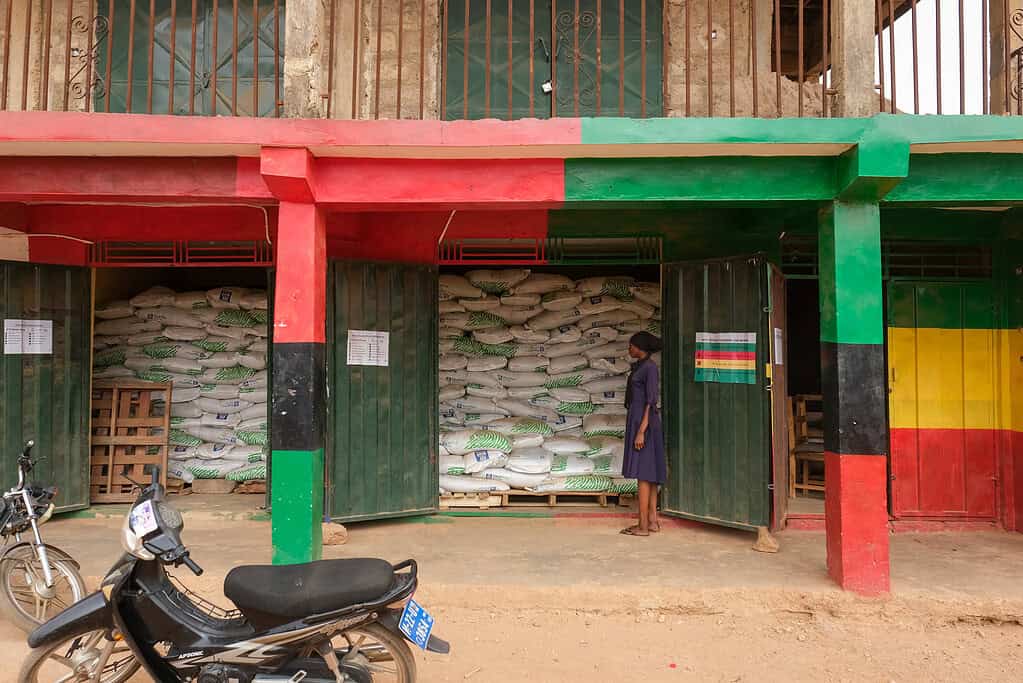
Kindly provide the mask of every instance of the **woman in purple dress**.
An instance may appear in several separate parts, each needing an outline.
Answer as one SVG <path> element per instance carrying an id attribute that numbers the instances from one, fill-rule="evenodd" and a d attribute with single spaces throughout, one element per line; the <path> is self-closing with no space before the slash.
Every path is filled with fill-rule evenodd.
<path id="1" fill-rule="evenodd" d="M 646 332 L 639 332 L 630 339 L 629 353 L 632 358 L 636 359 L 629 374 L 626 393 L 627 423 L 625 436 L 624 477 L 638 479 L 639 523 L 620 532 L 627 535 L 646 536 L 660 531 L 657 513 L 658 487 L 666 482 L 666 463 L 661 419 L 657 407 L 660 395 L 658 366 L 649 357 L 662 349 L 662 342 L 658 337 Z"/>

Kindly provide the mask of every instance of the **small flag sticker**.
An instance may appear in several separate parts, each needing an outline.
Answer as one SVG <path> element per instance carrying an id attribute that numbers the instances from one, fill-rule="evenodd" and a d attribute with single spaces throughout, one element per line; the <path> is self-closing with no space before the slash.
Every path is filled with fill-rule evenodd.
<path id="1" fill-rule="evenodd" d="M 735 383 L 740 384 L 756 384 L 756 333 L 737 332 L 723 333 L 697 332 L 696 337 L 695 374 L 695 382 Z"/>

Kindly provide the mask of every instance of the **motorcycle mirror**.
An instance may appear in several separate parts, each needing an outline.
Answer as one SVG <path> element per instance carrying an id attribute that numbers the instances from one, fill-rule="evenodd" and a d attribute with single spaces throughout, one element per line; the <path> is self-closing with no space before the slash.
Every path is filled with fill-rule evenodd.
<path id="1" fill-rule="evenodd" d="M 130 482 L 137 488 L 140 490 L 145 490 L 146 486 L 126 475 L 122 474 L 122 476 Z"/>
<path id="2" fill-rule="evenodd" d="M 26 448 L 29 449 L 34 448 L 35 444 L 34 440 L 29 439 L 26 443 Z"/>
<path id="3" fill-rule="evenodd" d="M 159 482 L 160 478 L 161 470 L 159 466 L 153 466 L 151 471 L 152 475 L 152 483 L 151 485 L 155 486 Z"/>

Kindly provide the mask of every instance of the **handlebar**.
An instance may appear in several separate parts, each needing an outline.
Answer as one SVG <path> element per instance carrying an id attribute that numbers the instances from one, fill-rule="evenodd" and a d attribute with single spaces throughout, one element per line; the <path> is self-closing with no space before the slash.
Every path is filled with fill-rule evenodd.
<path id="1" fill-rule="evenodd" d="M 201 576 L 204 572 L 203 568 L 201 567 L 190 558 L 187 552 L 180 558 L 181 563 L 185 565 L 188 569 L 192 571 L 195 576 Z"/>
<path id="2" fill-rule="evenodd" d="M 35 444 L 34 440 L 28 440 L 26 443 L 25 448 L 21 456 L 26 459 L 30 459 L 31 455 L 31 451 Z"/>

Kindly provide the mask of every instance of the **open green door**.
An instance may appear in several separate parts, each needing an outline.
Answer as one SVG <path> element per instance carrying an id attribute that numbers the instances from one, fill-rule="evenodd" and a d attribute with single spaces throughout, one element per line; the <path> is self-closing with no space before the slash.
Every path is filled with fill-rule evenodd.
<path id="1" fill-rule="evenodd" d="M 56 503 L 61 511 L 86 508 L 89 503 L 89 470 L 88 459 L 90 420 L 89 395 L 91 368 L 91 278 L 89 269 L 13 262 L 0 262 L 0 309 L 5 326 L 5 345 L 0 376 L 0 487 L 9 488 L 17 483 L 16 456 L 21 452 L 26 440 L 33 439 L 37 444 L 33 454 L 39 460 L 33 476 L 40 484 L 59 486 L 59 493 Z M 50 348 L 23 345 L 19 351 L 13 348 L 14 337 L 7 334 L 7 327 L 21 329 L 35 321 L 49 322 Z"/>
<path id="2" fill-rule="evenodd" d="M 328 452 L 326 468 L 328 515 L 336 521 L 355 521 L 429 513 L 437 511 L 438 489 L 437 267 L 429 265 L 335 261 L 331 265 L 328 335 Z M 386 332 L 388 336 L 388 362 L 379 366 L 348 364 L 348 331 Z"/>
<path id="3" fill-rule="evenodd" d="M 765 367 L 769 362 L 767 264 L 760 256 L 668 264 L 663 269 L 665 340 L 662 386 L 669 473 L 663 500 L 664 513 L 721 525 L 751 529 L 771 524 L 771 414 Z"/>

